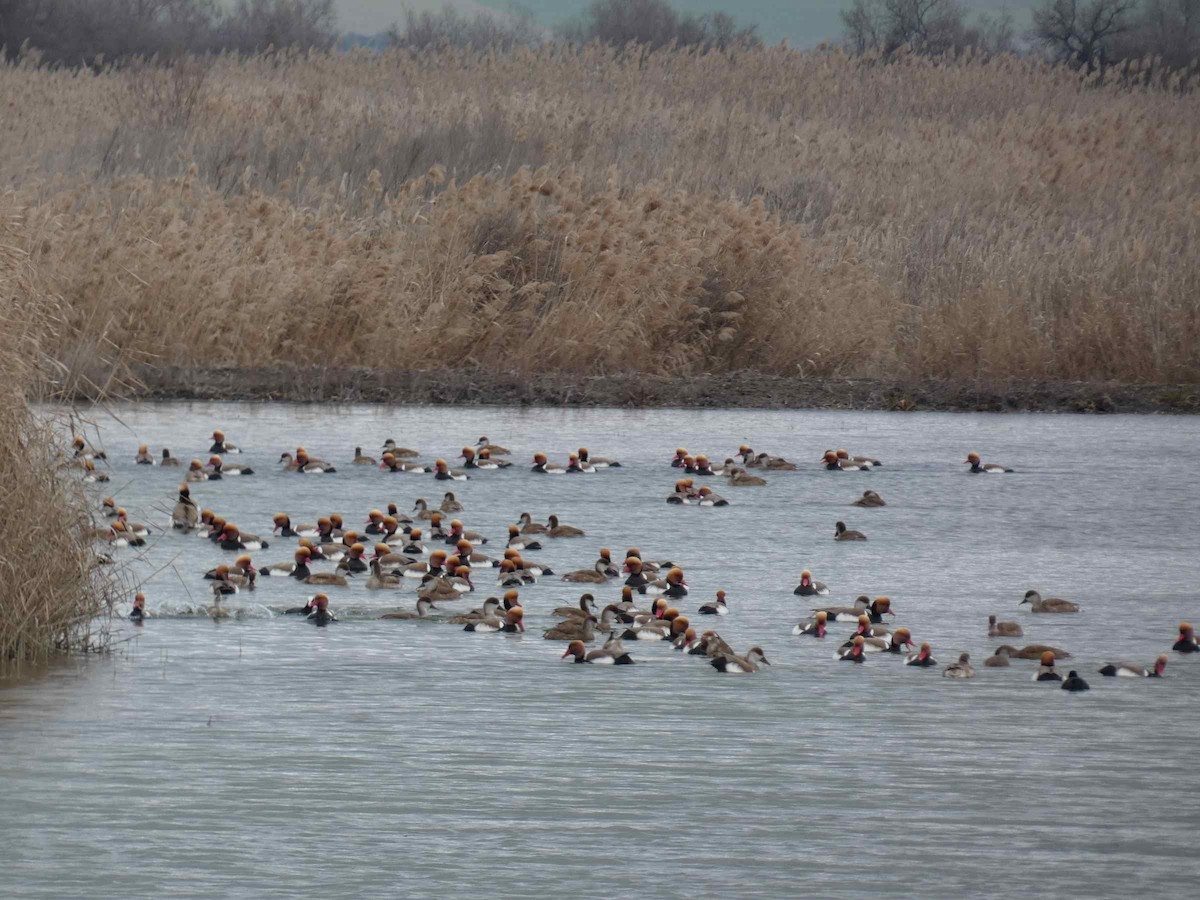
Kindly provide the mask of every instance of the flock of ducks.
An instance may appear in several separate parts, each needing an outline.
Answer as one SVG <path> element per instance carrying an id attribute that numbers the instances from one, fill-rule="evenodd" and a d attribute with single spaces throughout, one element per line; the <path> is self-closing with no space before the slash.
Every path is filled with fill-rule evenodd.
<path id="1" fill-rule="evenodd" d="M 303 604 L 283 610 L 322 627 L 338 621 L 328 593 L 361 583 L 367 591 L 415 590 L 415 606 L 382 611 L 379 618 L 440 622 L 473 634 L 526 632 L 520 589 L 557 573 L 526 557 L 554 541 L 583 538 L 586 532 L 551 515 L 542 523 L 522 511 L 497 541 L 464 526 L 466 507 L 453 491 L 445 491 L 435 507 L 422 496 L 406 513 L 393 504 L 368 511 L 358 527 L 334 512 L 297 525 L 286 511 L 273 515 L 270 540 L 247 531 L 211 509 L 199 507 L 191 495 L 192 484 L 255 475 L 253 468 L 223 461 L 241 451 L 219 430 L 213 432 L 206 463 L 196 458 L 188 464 L 170 516 L 170 530 L 207 539 L 233 558 L 204 573 L 214 599 L 203 611 L 216 620 L 236 614 L 221 601 L 232 594 L 254 590 L 260 577 L 287 578 L 320 589 Z M 676 651 L 705 659 L 720 673 L 749 674 L 771 665 L 760 645 L 739 654 L 713 629 L 700 629 L 681 608 L 690 591 L 682 569 L 668 560 L 649 560 L 635 547 L 618 559 L 603 547 L 591 565 L 558 576 L 562 582 L 606 587 L 620 582 L 620 599 L 601 606 L 590 590 L 577 603 L 552 610 L 557 623 L 543 631 L 543 639 L 567 644 L 561 658 L 575 664 L 628 665 L 635 662 L 625 642 L 666 642 Z M 853 606 L 818 605 L 792 628 L 792 634 L 806 640 L 828 640 L 833 623 L 851 624 L 854 630 L 835 639 L 834 660 L 860 665 L 874 655 L 898 657 L 909 668 L 940 668 L 944 678 L 969 679 L 977 675 L 967 652 L 942 667 L 928 642 L 916 645 L 909 627 L 888 628 L 884 617 L 896 617 L 890 598 L 859 596 Z M 764 486 L 768 473 L 796 470 L 797 464 L 744 446 L 715 468 L 707 456 L 678 448 L 668 465 L 682 472 L 667 503 L 716 507 L 730 504 L 702 481 L 723 478 L 730 487 Z M 458 469 L 443 459 L 420 463 L 418 452 L 387 440 L 377 461 L 357 447 L 350 465 L 431 476 L 438 481 L 466 481 L 482 472 L 514 468 L 509 451 L 483 437 L 473 446 L 463 447 Z M 1065 649 L 1043 644 L 1002 645 L 982 664 L 988 668 L 1009 667 L 1012 660 L 1038 660 L 1033 681 L 1058 683 L 1065 691 L 1087 691 L 1090 685 L 1073 669 L 1064 676 L 1055 663 L 1072 657 Z M 154 529 L 134 521 L 109 497 L 100 506 L 107 523 L 95 536 L 114 547 L 142 546 Z M 622 464 L 580 448 L 561 466 L 536 452 L 528 471 L 538 475 L 592 474 Z M 86 482 L 106 482 L 109 476 L 95 465 L 107 456 L 76 435 L 68 465 L 81 469 Z M 281 471 L 306 475 L 335 474 L 337 466 L 300 448 L 280 455 Z M 1019 602 L 1037 616 L 1079 614 L 1078 603 L 1028 590 Z M 1097 671 L 1105 677 L 1162 678 L 1169 659 L 1163 653 L 1149 666 L 1110 661 Z M 830 449 L 817 461 L 825 470 L 866 472 L 883 465 L 878 459 Z M 719 591 L 693 614 L 717 620 L 732 613 L 726 592 Z M 142 444 L 134 459 L 138 465 L 184 467 L 165 447 L 158 456 Z M 256 566 L 252 555 L 282 541 L 296 542 L 285 560 Z M 805 569 L 793 594 L 815 598 L 829 595 L 830 589 Z M 965 461 L 970 474 L 1002 474 L 1014 471 L 969 452 Z M 989 638 L 1023 638 L 1022 625 L 988 617 Z M 1200 652 L 1192 625 L 1183 622 L 1172 650 L 1186 654 Z M 443 607 L 489 591 L 490 581 L 498 592 L 467 613 Z M 863 509 L 888 506 L 879 493 L 867 489 L 852 504 Z M 155 615 L 138 592 L 129 617 L 138 624 Z M 866 541 L 866 535 L 836 522 L 835 541 Z"/>

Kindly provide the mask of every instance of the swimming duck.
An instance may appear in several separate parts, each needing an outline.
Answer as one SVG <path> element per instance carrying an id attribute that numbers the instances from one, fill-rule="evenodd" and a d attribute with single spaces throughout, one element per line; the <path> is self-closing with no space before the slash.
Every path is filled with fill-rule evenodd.
<path id="1" fill-rule="evenodd" d="M 850 643 L 848 647 L 841 647 L 835 653 L 835 659 L 842 661 L 849 661 L 855 663 L 862 663 L 864 660 L 864 649 L 865 639 L 860 635 L 856 635 Z"/>
<path id="2" fill-rule="evenodd" d="M 825 469 L 831 471 L 864 471 L 869 470 L 870 466 L 865 464 L 856 463 L 848 459 L 840 459 L 835 451 L 831 450 L 827 450 L 823 455 L 821 462 Z"/>
<path id="3" fill-rule="evenodd" d="M 753 647 L 743 657 L 723 655 L 712 659 L 710 664 L 720 672 L 730 674 L 745 674 L 757 672 L 764 665 L 771 665 L 760 647 Z"/>
<path id="4" fill-rule="evenodd" d="M 495 618 L 500 605 L 500 600 L 495 597 L 488 597 L 480 608 L 474 609 L 467 613 L 457 614 L 446 621 L 450 624 L 467 624 L 478 621 Z"/>
<path id="5" fill-rule="evenodd" d="M 381 566 L 393 569 L 412 565 L 416 562 L 414 558 L 395 551 L 393 547 L 385 543 L 377 543 L 374 548 L 372 559 L 378 560 Z"/>
<path id="6" fill-rule="evenodd" d="M 809 635 L 823 639 L 826 635 L 826 627 L 828 616 L 827 611 L 821 610 L 816 613 L 814 617 L 800 621 L 792 630 L 792 635 Z"/>
<path id="7" fill-rule="evenodd" d="M 513 464 L 506 460 L 493 458 L 491 454 L 488 450 L 484 449 L 478 452 L 476 464 L 478 468 L 483 469 L 492 470 L 510 468 Z"/>
<path id="8" fill-rule="evenodd" d="M 1179 638 L 1174 644 L 1172 649 L 1177 652 L 1186 653 L 1192 653 L 1200 651 L 1200 647 L 1195 639 L 1193 627 L 1188 622 L 1182 622 L 1179 627 Z"/>
<path id="9" fill-rule="evenodd" d="M 135 459 L 135 463 L 139 465 L 155 465 L 156 461 L 153 455 L 150 453 L 146 444 L 140 444 Z"/>
<path id="10" fill-rule="evenodd" d="M 208 452 L 211 454 L 227 455 L 241 452 L 241 450 L 232 443 L 227 441 L 223 432 L 219 430 L 215 430 L 212 434 L 213 443 Z"/>
<path id="11" fill-rule="evenodd" d="M 868 539 L 862 532 L 847 529 L 844 522 L 838 521 L 835 526 L 835 540 L 840 541 L 864 541 Z"/>
<path id="12" fill-rule="evenodd" d="M 726 592 L 723 590 L 717 590 L 715 601 L 703 605 L 698 609 L 699 614 L 724 616 L 728 614 L 728 609 L 726 599 Z"/>
<path id="13" fill-rule="evenodd" d="M 505 547 L 518 550 L 538 550 L 542 549 L 542 545 L 535 539 L 529 536 L 522 535 L 517 525 L 508 525 L 508 539 Z"/>
<path id="14" fill-rule="evenodd" d="M 686 596 L 689 590 L 685 580 L 683 571 L 678 567 L 673 567 L 668 572 L 665 578 L 648 583 L 642 592 L 652 596 L 657 595 L 673 598 L 678 598 Z"/>
<path id="15" fill-rule="evenodd" d="M 132 523 L 128 521 L 128 512 L 123 508 L 117 508 L 116 520 L 124 524 L 125 530 L 139 537 L 147 537 L 150 533 L 150 529 L 146 525 L 139 523 Z"/>
<path id="16" fill-rule="evenodd" d="M 751 475 L 741 468 L 733 466 L 724 468 L 724 475 L 731 487 L 765 486 L 767 483 L 766 479 L 755 475 Z"/>
<path id="17" fill-rule="evenodd" d="M 117 509 L 114 498 L 110 497 L 107 497 L 102 500 L 102 511 L 105 518 L 113 519 L 117 517 Z"/>
<path id="18" fill-rule="evenodd" d="M 188 470 L 185 475 L 185 481 L 192 483 L 207 481 L 209 480 L 209 474 L 204 471 L 203 463 L 197 459 L 193 459 L 189 465 Z"/>
<path id="19" fill-rule="evenodd" d="M 111 479 L 107 473 L 97 470 L 95 464 L 92 459 L 86 459 L 84 465 L 84 472 L 83 481 L 87 483 L 98 483 L 107 482 Z"/>
<path id="20" fill-rule="evenodd" d="M 950 678 L 967 679 L 975 677 L 975 671 L 969 660 L 969 654 L 964 652 L 960 656 L 957 662 L 949 665 L 943 670 L 943 677 Z"/>
<path id="21" fill-rule="evenodd" d="M 515 607 L 504 614 L 503 618 L 482 619 L 466 624 L 462 630 L 477 633 L 516 632 L 523 632 L 525 628 L 523 622 L 524 610 L 520 607 Z"/>
<path id="22" fill-rule="evenodd" d="M 1156 660 L 1151 669 L 1123 662 L 1113 663 L 1108 663 L 1098 671 L 1102 676 L 1113 677 L 1144 677 L 1161 678 L 1168 661 L 1168 656 L 1162 653 Z"/>
<path id="23" fill-rule="evenodd" d="M 704 486 L 699 489 L 696 500 L 697 504 L 702 507 L 720 507 L 730 505 L 729 501 L 719 495 L 714 493 L 710 487 Z"/>
<path id="24" fill-rule="evenodd" d="M 581 641 L 585 643 L 591 643 L 595 638 L 594 627 L 598 624 L 598 620 L 593 615 L 581 619 L 577 618 L 568 619 L 543 632 L 544 639 L 549 640 Z"/>
<path id="25" fill-rule="evenodd" d="M 546 455 L 539 452 L 534 455 L 534 463 L 531 469 L 532 473 L 543 474 L 564 474 L 564 470 L 560 467 L 548 463 Z"/>
<path id="26" fill-rule="evenodd" d="M 255 588 L 257 569 L 253 566 L 251 557 L 247 555 L 240 555 L 235 561 L 232 567 L 221 565 L 205 574 L 205 579 L 218 579 L 220 573 L 224 570 L 223 580 L 234 585 L 252 590 Z"/>
<path id="27" fill-rule="evenodd" d="M 829 595 L 829 588 L 822 582 L 813 580 L 811 571 L 807 569 L 802 571 L 799 584 L 793 591 L 794 595 L 804 596 Z"/>
<path id="28" fill-rule="evenodd" d="M 117 547 L 139 547 L 145 545 L 145 538 L 134 534 L 118 519 L 113 522 L 108 530 L 107 535 L 110 544 Z"/>
<path id="29" fill-rule="evenodd" d="M 465 541 L 475 546 L 487 544 L 488 540 L 485 536 L 473 531 L 464 531 L 464 523 L 460 520 L 456 519 L 451 521 L 450 526 L 451 530 L 446 539 L 447 544 L 453 542 L 457 544 Z"/>
<path id="30" fill-rule="evenodd" d="M 987 658 L 984 663 L 985 667 L 1010 667 L 1009 647 L 1005 646 L 1000 646 L 992 656 Z"/>
<path id="31" fill-rule="evenodd" d="M 222 533 L 218 538 L 217 544 L 224 550 L 255 550 L 268 548 L 269 544 L 255 535 L 242 533 L 236 525 L 226 524 Z"/>
<path id="32" fill-rule="evenodd" d="M 576 606 L 562 606 L 558 607 L 553 610 L 553 615 L 566 618 L 584 618 L 596 615 L 595 601 L 593 595 L 589 593 L 584 593 Z"/>
<path id="33" fill-rule="evenodd" d="M 442 550 L 435 550 L 430 554 L 428 563 L 418 562 L 404 568 L 402 573 L 404 577 L 423 579 L 427 577 L 438 577 L 444 574 L 444 567 L 448 559 L 448 554 Z"/>
<path id="34" fill-rule="evenodd" d="M 418 451 L 397 445 L 394 439 L 389 438 L 384 443 L 382 449 L 382 453 L 389 453 L 396 458 L 414 458 L 420 455 Z"/>
<path id="35" fill-rule="evenodd" d="M 426 521 L 432 521 L 435 515 L 440 518 L 440 511 L 429 510 L 427 502 L 424 498 L 419 498 L 414 502 L 413 512 L 417 520 Z"/>
<path id="36" fill-rule="evenodd" d="M 527 511 L 520 514 L 517 524 L 520 526 L 520 534 L 542 534 L 547 532 L 547 526 L 533 522 L 531 515 Z"/>
<path id="37" fill-rule="evenodd" d="M 1079 611 L 1079 606 L 1073 602 L 1057 598 L 1043 599 L 1036 590 L 1028 590 L 1019 605 L 1029 603 L 1033 613 L 1074 613 Z"/>
<path id="38" fill-rule="evenodd" d="M 76 435 L 73 439 L 72 445 L 74 450 L 74 457 L 82 459 L 99 459 L 104 460 L 107 458 L 105 452 L 96 449 L 87 445 L 86 441 L 82 436 Z"/>
<path id="39" fill-rule="evenodd" d="M 273 525 L 273 534 L 284 537 L 299 537 L 301 533 L 292 527 L 290 517 L 283 513 L 278 513 L 273 515 L 272 519 Z"/>
<path id="40" fill-rule="evenodd" d="M 438 459 L 435 461 L 434 474 L 437 480 L 446 480 L 465 481 L 470 478 L 466 473 L 456 470 L 451 470 L 445 459 Z"/>
<path id="41" fill-rule="evenodd" d="M 624 639 L 630 639 L 642 641 L 656 641 L 671 640 L 685 633 L 690 625 L 687 618 L 680 615 L 677 610 L 671 609 L 664 614 L 662 619 L 645 623 L 626 630 L 621 636 Z"/>
<path id="42" fill-rule="evenodd" d="M 663 598 L 656 598 L 652 603 L 650 611 L 646 612 L 635 609 L 624 599 L 618 606 L 617 618 L 624 624 L 642 625 L 663 619 L 668 609 L 668 601 Z M 622 589 L 624 598 L 627 591 L 631 593 L 631 589 L 627 587 Z"/>
<path id="43" fill-rule="evenodd" d="M 1088 684 L 1075 670 L 1071 670 L 1067 678 L 1062 681 L 1061 689 L 1074 692 L 1088 691 L 1090 687 Z"/>
<path id="44" fill-rule="evenodd" d="M 582 583 L 591 583 L 600 584 L 607 583 L 610 577 L 615 576 L 617 572 L 612 562 L 610 552 L 607 548 L 602 548 L 599 556 L 592 568 L 579 570 L 565 574 L 562 578 L 563 581 Z"/>
<path id="45" fill-rule="evenodd" d="M 143 593 L 138 592 L 135 596 L 135 599 L 128 618 L 135 622 L 140 622 L 150 616 L 145 607 L 146 599 Z"/>
<path id="46" fill-rule="evenodd" d="M 965 462 L 970 466 L 969 472 L 973 474 L 988 473 L 1011 473 L 1013 470 L 1002 465 L 993 463 L 983 464 L 978 453 L 970 451 Z"/>
<path id="47" fill-rule="evenodd" d="M 366 589 L 371 590 L 377 590 L 399 588 L 402 582 L 402 576 L 384 572 L 380 557 L 373 557 L 369 563 L 371 574 L 366 582 Z"/>
<path id="48" fill-rule="evenodd" d="M 290 576 L 302 580 L 310 574 L 308 563 L 311 557 L 311 551 L 305 547 L 300 547 L 293 553 L 294 561 L 290 563 L 280 563 L 262 567 L 259 571 L 265 576 Z"/>
<path id="49" fill-rule="evenodd" d="M 351 464 L 356 465 L 361 465 L 372 466 L 376 465 L 376 460 L 363 454 L 361 446 L 355 447 L 355 454 Z"/>
<path id="50" fill-rule="evenodd" d="M 561 658 L 566 659 L 571 656 L 573 663 L 586 663 L 608 665 L 626 665 L 635 663 L 630 654 L 622 649 L 618 652 L 607 647 L 587 652 L 585 644 L 579 640 L 574 640 L 568 646 Z"/>
<path id="51" fill-rule="evenodd" d="M 568 465 L 566 469 L 566 474 L 594 474 L 596 470 L 591 464 L 583 463 L 575 452 L 568 456 Z"/>
<path id="52" fill-rule="evenodd" d="M 872 601 L 866 596 L 861 595 L 856 599 L 854 607 L 823 607 L 813 609 L 814 613 L 825 612 L 837 622 L 857 622 L 859 616 L 863 614 L 872 606 Z"/>
<path id="53" fill-rule="evenodd" d="M 677 448 L 674 458 L 670 462 L 671 467 L 676 468 L 680 468 L 684 467 L 684 460 L 689 456 L 688 451 L 684 448 Z"/>
<path id="54" fill-rule="evenodd" d="M 233 583 L 230 579 L 230 574 L 229 567 L 225 565 L 219 565 L 213 572 L 210 586 L 213 595 L 218 601 L 223 596 L 235 594 L 239 592 L 239 586 Z"/>
<path id="55" fill-rule="evenodd" d="M 840 462 L 847 462 L 870 468 L 882 465 L 881 461 L 877 459 L 869 457 L 856 455 L 852 456 L 845 449 L 839 449 L 834 453 Z"/>
<path id="56" fill-rule="evenodd" d="M 680 505 L 690 505 L 693 499 L 696 495 L 692 488 L 692 479 L 682 479 L 675 482 L 674 491 L 665 499 L 669 504 Z"/>
<path id="57" fill-rule="evenodd" d="M 710 477 L 716 474 L 713 470 L 708 457 L 703 454 L 695 456 L 694 465 L 694 475 L 705 477 Z"/>
<path id="58" fill-rule="evenodd" d="M 998 622 L 996 615 L 989 615 L 988 620 L 989 625 L 988 632 L 989 637 L 1009 636 L 1014 637 L 1018 637 L 1023 636 L 1023 629 L 1018 623 L 1012 622 Z"/>
<path id="59" fill-rule="evenodd" d="M 319 458 L 310 457 L 304 447 L 298 447 L 295 456 L 287 452 L 281 454 L 280 461 L 286 470 L 306 474 L 336 473 L 336 467 Z"/>
<path id="60" fill-rule="evenodd" d="M 481 436 L 476 445 L 476 449 L 480 452 L 486 451 L 492 455 L 499 456 L 512 455 L 509 450 L 501 446 L 490 443 L 486 436 Z"/>
<path id="61" fill-rule="evenodd" d="M 455 566 L 452 570 L 448 564 L 447 569 L 448 574 L 443 576 L 439 579 L 425 581 L 419 593 L 423 596 L 427 596 L 435 600 L 446 600 L 455 599 L 447 594 L 446 587 L 461 595 L 475 590 L 471 580 L 469 567 L 462 565 Z"/>
<path id="62" fill-rule="evenodd" d="M 760 453 L 755 457 L 754 466 L 760 468 L 777 471 L 792 471 L 798 469 L 795 464 L 781 457 L 772 457 L 765 453 Z"/>
<path id="63" fill-rule="evenodd" d="M 465 511 L 464 505 L 458 500 L 453 492 L 446 492 L 439 507 L 441 512 L 447 514 L 451 514 Z"/>
<path id="64" fill-rule="evenodd" d="M 882 652 L 896 654 L 904 653 L 907 648 L 916 646 L 911 638 L 911 634 L 908 628 L 904 627 L 900 627 L 886 638 L 887 645 L 882 650 Z M 878 636 L 872 639 L 879 640 Z"/>
<path id="65" fill-rule="evenodd" d="M 621 467 L 621 463 L 614 458 L 598 457 L 591 457 L 586 447 L 579 447 L 577 453 L 581 465 L 590 466 L 596 469 Z"/>
<path id="66" fill-rule="evenodd" d="M 933 667 L 938 665 L 937 661 L 932 657 L 930 644 L 927 642 L 921 644 L 918 652 L 908 655 L 905 660 L 905 666 L 924 667 Z"/>
<path id="67" fill-rule="evenodd" d="M 1033 676 L 1034 682 L 1051 681 L 1062 682 L 1062 675 L 1057 672 L 1054 667 L 1055 659 L 1055 653 L 1048 650 L 1041 655 L 1039 671 Z"/>
<path id="68" fill-rule="evenodd" d="M 195 503 L 190 499 L 190 490 L 187 483 L 179 484 L 178 497 L 171 514 L 172 527 L 176 530 L 189 531 L 193 530 L 198 525 L 198 511 Z"/>
<path id="69" fill-rule="evenodd" d="M 369 569 L 368 561 L 364 559 L 365 546 L 357 541 L 348 546 L 347 555 L 337 563 L 336 570 L 340 572 L 348 572 L 356 574 L 364 572 Z M 347 537 L 355 534 L 352 532 L 348 532 Z"/>
<path id="70" fill-rule="evenodd" d="M 1056 659 L 1069 659 L 1073 656 L 1066 650 L 1049 645 L 1039 644 L 1031 644 L 1020 648 L 1010 645 L 1003 645 L 996 651 L 1004 650 L 1010 657 L 1020 659 L 1039 659 L 1047 652 L 1052 653 Z"/>
<path id="71" fill-rule="evenodd" d="M 253 475 L 254 471 L 251 467 L 242 465 L 230 465 L 224 464 L 220 456 L 215 455 L 210 457 L 208 467 L 213 470 L 209 476 L 210 480 L 218 480 L 225 476 Z"/>
<path id="72" fill-rule="evenodd" d="M 569 525 L 560 524 L 558 517 L 555 515 L 549 515 L 548 520 L 547 527 L 545 532 L 549 538 L 567 538 L 580 537 L 586 535 L 582 529 Z"/>
<path id="73" fill-rule="evenodd" d="M 322 627 L 337 621 L 336 616 L 330 612 L 328 608 L 329 600 L 328 596 L 322 593 L 318 593 L 314 597 L 311 603 L 313 608 L 307 617 L 307 621 L 315 625 Z"/>
<path id="74" fill-rule="evenodd" d="M 874 491 L 868 490 L 863 493 L 862 497 L 854 501 L 852 505 L 869 508 L 886 506 L 887 504 L 879 494 Z"/>
<path id="75" fill-rule="evenodd" d="M 418 598 L 416 602 L 416 607 L 415 611 L 403 610 L 396 610 L 380 615 L 380 619 L 401 620 L 423 619 L 431 617 L 428 615 L 436 608 L 431 600 L 424 598 Z"/>
<path id="76" fill-rule="evenodd" d="M 716 658 L 720 656 L 736 656 L 732 648 L 714 631 L 709 630 L 702 633 L 700 637 L 687 651 L 688 655 L 705 656 L 709 658 Z"/>

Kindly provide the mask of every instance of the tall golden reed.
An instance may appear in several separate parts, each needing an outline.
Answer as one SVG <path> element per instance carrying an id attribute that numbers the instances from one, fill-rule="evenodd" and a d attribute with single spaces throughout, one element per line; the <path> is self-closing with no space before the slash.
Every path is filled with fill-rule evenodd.
<path id="1" fill-rule="evenodd" d="M 0 70 L 6 129 L 0 129 L 0 165 L 19 239 L 67 305 L 69 324 L 52 350 L 75 366 L 103 342 L 131 358 L 171 365 L 355 365 L 577 373 L 629 371 L 684 374 L 752 369 L 783 374 L 1200 381 L 1200 77 L 1181 72 L 1170 91 L 1123 87 L 1030 60 L 903 58 L 890 62 L 772 47 L 729 55 L 549 48 L 504 54 L 426 53 L 275 55 L 95 74 L 40 70 L 27 61 Z"/>

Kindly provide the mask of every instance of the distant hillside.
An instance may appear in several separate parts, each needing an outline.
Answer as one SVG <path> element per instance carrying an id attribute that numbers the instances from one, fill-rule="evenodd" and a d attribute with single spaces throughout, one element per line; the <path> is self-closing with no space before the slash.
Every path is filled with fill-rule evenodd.
<path id="1" fill-rule="evenodd" d="M 729 12 L 742 25 L 757 24 L 759 35 L 769 42 L 787 40 L 795 46 L 811 46 L 825 40 L 836 40 L 841 34 L 840 11 L 850 0 L 674 0 L 675 8 L 700 14 L 718 11 Z M 446 0 L 336 0 L 342 30 L 366 33 L 381 30 L 401 18 L 406 7 L 419 10 L 439 10 L 446 4 Z M 578 16 L 590 0 L 519 0 L 519 4 L 530 10 L 544 25 L 553 26 Z M 966 0 L 965 5 L 972 10 L 997 14 L 1007 8 L 1011 11 L 1020 29 L 1027 25 L 1029 8 L 1034 5 L 1034 0 L 1015 0 L 1009 4 L 978 0 Z M 462 12 L 476 11 L 485 7 L 507 12 L 513 5 L 507 0 L 449 0 L 449 4 Z"/>

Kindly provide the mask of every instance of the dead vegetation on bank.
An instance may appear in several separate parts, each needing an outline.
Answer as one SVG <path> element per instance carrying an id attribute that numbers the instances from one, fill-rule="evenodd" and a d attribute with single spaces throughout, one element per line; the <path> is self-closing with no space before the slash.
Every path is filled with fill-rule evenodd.
<path id="1" fill-rule="evenodd" d="M 52 353 L 75 366 L 102 346 L 134 362 L 181 366 L 352 366 L 516 372 L 700 374 L 756 370 L 773 374 L 888 378 L 1073 379 L 1194 383 L 1200 380 L 1200 97 L 1186 72 L 1166 91 L 1111 84 L 1030 60 L 901 58 L 890 62 L 777 48 L 708 54 L 549 48 L 498 54 L 456 52 L 270 56 L 183 61 L 172 68 L 74 73 L 17 65 L 0 70 L 8 127 L 0 136 L 3 214 L 67 311 Z"/>

